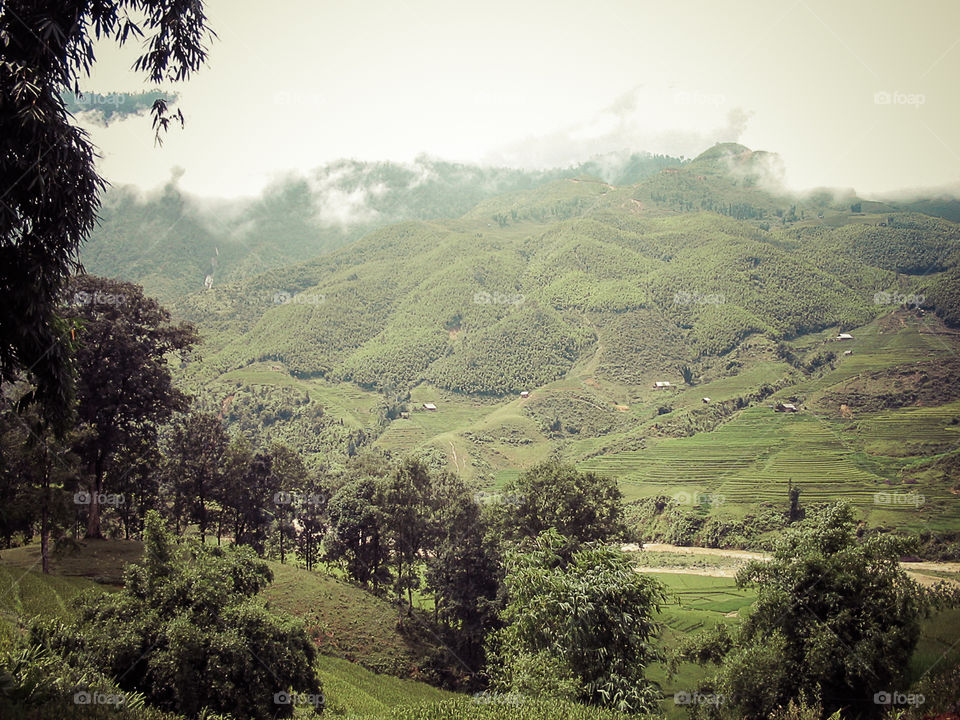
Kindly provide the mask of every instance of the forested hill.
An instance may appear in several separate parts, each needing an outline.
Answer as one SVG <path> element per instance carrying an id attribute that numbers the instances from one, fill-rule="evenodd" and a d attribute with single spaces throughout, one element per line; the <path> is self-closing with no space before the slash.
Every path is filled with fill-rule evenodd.
<path id="1" fill-rule="evenodd" d="M 275 183 L 256 199 L 232 201 L 198 199 L 179 189 L 176 177 L 161 190 L 145 194 L 128 187 L 111 188 L 105 195 L 100 224 L 82 250 L 82 260 L 89 273 L 121 278 L 142 284 L 148 293 L 166 303 L 204 288 L 208 277 L 214 285 L 245 278 L 273 268 L 311 258 L 344 245 L 375 228 L 403 220 L 459 217 L 482 201 L 507 192 L 536 188 L 558 179 L 570 177 L 597 177 L 616 184 L 631 184 L 681 162 L 679 158 L 637 153 L 598 158 L 575 167 L 545 171 L 528 171 L 457 164 L 422 157 L 409 164 L 344 160 L 320 167 L 306 177 L 289 177 Z"/>
<path id="2" fill-rule="evenodd" d="M 669 167 L 634 185 L 620 187 L 597 180 L 570 178 L 485 200 L 457 220 L 397 223 L 375 230 L 353 244 L 310 261 L 188 296 L 176 308 L 207 334 L 203 374 L 209 377 L 262 360 L 277 361 L 294 375 L 352 381 L 370 388 L 411 387 L 422 381 L 460 393 L 498 396 L 556 381 L 578 362 L 594 360 L 598 377 L 634 386 L 726 354 L 752 335 L 781 340 L 831 327 L 854 328 L 891 309 L 887 298 L 924 294 L 945 317 L 956 317 L 955 269 L 960 261 L 960 227 L 948 221 L 821 193 L 802 201 L 768 190 L 775 157 L 729 144 L 715 148 L 681 167 Z"/>

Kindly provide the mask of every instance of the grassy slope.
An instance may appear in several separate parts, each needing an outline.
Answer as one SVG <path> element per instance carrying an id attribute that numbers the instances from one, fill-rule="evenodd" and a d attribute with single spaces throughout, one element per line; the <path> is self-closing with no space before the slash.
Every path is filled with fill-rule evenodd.
<path id="1" fill-rule="evenodd" d="M 317 667 L 332 715 L 362 718 L 387 717 L 395 706 L 437 702 L 460 697 L 418 681 L 374 673 L 370 668 L 407 675 L 413 671 L 424 647 L 395 631 L 396 613 L 389 604 L 359 589 L 329 577 L 270 562 L 276 581 L 263 593 L 271 606 L 301 617 L 318 642 L 320 652 Z M 69 617 L 71 600 L 84 591 L 109 591 L 120 579 L 124 564 L 138 559 L 142 548 L 138 543 L 119 541 L 81 543 L 79 551 L 68 558 L 53 560 L 51 576 L 39 572 L 36 546 L 5 550 L 0 558 L 0 640 L 36 616 Z"/>
<path id="2" fill-rule="evenodd" d="M 325 576 L 271 563 L 276 581 L 265 594 L 271 605 L 302 617 L 313 632 L 318 633 L 322 655 L 317 664 L 331 713 L 336 717 L 383 718 L 401 706 L 435 703 L 459 697 L 426 684 L 375 673 L 362 666 L 383 667 L 409 657 L 410 645 L 394 631 L 395 615 L 388 605 L 362 591 Z M 33 565 L 32 548 L 5 551 L 0 566 L 0 626 L 5 634 L 32 616 L 67 615 L 70 611 L 69 600 L 81 592 L 105 587 L 89 579 L 115 576 L 115 569 L 135 558 L 136 545 L 120 541 L 105 541 L 85 546 L 66 563 L 55 565 L 53 569 L 71 574 L 42 576 Z M 663 639 L 667 649 L 689 635 L 719 624 L 737 624 L 756 597 L 752 589 L 738 589 L 732 577 L 708 577 L 691 573 L 704 569 L 703 562 L 731 571 L 737 567 L 724 558 L 675 555 L 668 557 L 645 553 L 637 560 L 646 565 L 660 563 L 672 565 L 677 572 L 650 572 L 668 589 L 668 599 L 658 618 L 663 624 Z M 960 659 L 960 650 L 952 646 L 960 632 L 960 608 L 937 614 L 923 623 L 922 635 L 909 669 L 915 679 L 947 653 L 946 661 Z M 672 702 L 673 692 L 691 691 L 706 672 L 701 668 L 685 665 L 677 675 L 669 679 L 662 665 L 651 667 L 649 676 L 661 684 L 666 697 L 662 708 L 669 718 L 685 716 Z M 439 713 L 438 709 L 421 712 Z M 689 567 L 691 574 L 681 572 Z"/>
<path id="3" fill-rule="evenodd" d="M 263 593 L 271 606 L 302 618 L 322 653 L 360 664 L 374 671 L 408 677 L 415 676 L 426 648 L 423 644 L 397 630 L 397 611 L 388 603 L 359 588 L 329 576 L 271 562 L 275 580 Z"/>

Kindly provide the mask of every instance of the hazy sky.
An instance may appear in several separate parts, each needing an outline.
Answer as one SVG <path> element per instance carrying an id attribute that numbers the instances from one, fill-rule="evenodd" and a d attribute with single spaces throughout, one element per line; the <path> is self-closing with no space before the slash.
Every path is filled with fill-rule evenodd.
<path id="1" fill-rule="evenodd" d="M 781 153 L 791 187 L 841 186 L 867 193 L 922 186 L 960 185 L 960 2 L 883 0 L 593 0 L 483 0 L 387 0 L 343 2 L 324 0 L 208 0 L 208 13 L 219 38 L 211 46 L 208 67 L 178 89 L 188 126 L 170 132 L 162 148 L 155 147 L 147 118 L 136 118 L 90 130 L 103 155 L 102 169 L 111 181 L 153 187 L 168 178 L 174 165 L 185 169 L 180 186 L 208 197 L 254 194 L 282 171 L 304 171 L 335 158 L 409 160 L 422 153 L 445 159 L 536 167 L 570 164 L 599 152 L 627 150 L 693 156 L 720 140 Z M 135 49 L 118 52 L 104 46 L 94 75 L 81 88 L 101 92 L 149 89 L 129 69 Z"/>

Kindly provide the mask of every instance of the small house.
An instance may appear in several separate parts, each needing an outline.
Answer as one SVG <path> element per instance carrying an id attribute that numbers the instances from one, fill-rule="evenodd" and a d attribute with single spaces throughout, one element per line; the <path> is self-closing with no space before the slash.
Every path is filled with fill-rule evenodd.
<path id="1" fill-rule="evenodd" d="M 703 397 L 702 399 L 702 403 L 705 404 L 710 404 L 711 402 L 711 398 L 707 397 Z"/>
<path id="2" fill-rule="evenodd" d="M 795 404 L 789 403 L 778 403 L 774 408 L 776 412 L 780 412 L 795 413 L 799 411 Z"/>
<path id="3" fill-rule="evenodd" d="M 653 389 L 666 389 L 674 386 L 668 381 L 658 381 L 653 384 Z"/>
<path id="4" fill-rule="evenodd" d="M 847 333 L 840 333 L 835 339 L 838 341 L 853 340 L 853 336 L 851 334 Z"/>
<path id="5" fill-rule="evenodd" d="M 409 419 L 410 415 L 410 413 L 405 411 L 401 411 L 400 414 L 400 418 L 403 419 Z"/>
<path id="6" fill-rule="evenodd" d="M 520 394 L 520 398 L 521 398 L 525 399 L 529 397 L 529 391 L 522 391 Z"/>
<path id="7" fill-rule="evenodd" d="M 851 350 L 847 350 L 843 352 L 844 357 L 845 356 L 848 356 L 853 354 L 853 351 Z"/>
<path id="8" fill-rule="evenodd" d="M 422 408 L 427 411 L 437 411 L 437 406 L 433 403 L 423 403 Z"/>

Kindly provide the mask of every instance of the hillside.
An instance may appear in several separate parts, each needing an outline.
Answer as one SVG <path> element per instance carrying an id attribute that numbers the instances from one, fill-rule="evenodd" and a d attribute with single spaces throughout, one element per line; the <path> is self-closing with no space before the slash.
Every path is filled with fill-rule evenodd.
<path id="1" fill-rule="evenodd" d="M 637 153 L 624 157 L 599 157 L 574 167 L 544 171 L 527 171 L 456 164 L 420 156 L 411 164 L 342 160 L 317 168 L 306 177 L 285 177 L 273 183 L 258 198 L 229 201 L 194 197 L 178 188 L 178 172 L 165 187 L 145 194 L 129 187 L 110 188 L 104 196 L 99 225 L 82 248 L 81 260 L 90 273 L 132 280 L 144 286 L 148 293 L 167 303 L 204 288 L 206 282 L 216 285 L 257 275 L 268 269 L 306 260 L 355 240 L 375 228 L 401 221 L 461 216 L 483 200 L 505 193 L 536 188 L 559 178 L 603 176 L 613 182 L 632 183 L 680 162 L 677 158 Z M 124 109 L 98 105 L 95 93 L 89 99 L 91 107 L 108 114 Z M 145 103 L 153 96 L 130 96 Z"/>
<path id="2" fill-rule="evenodd" d="M 470 478 L 495 485 L 552 453 L 619 478 L 628 497 L 718 495 L 726 502 L 710 512 L 738 519 L 751 504 L 782 504 L 790 482 L 799 485 L 809 503 L 845 496 L 877 523 L 901 525 L 919 516 L 945 530 L 954 520 L 957 397 L 934 388 L 953 383 L 958 337 L 926 307 L 952 322 L 960 251 L 960 227 L 943 219 L 868 203 L 853 208 L 850 197 L 823 192 L 796 199 L 776 189 L 777 156 L 721 144 L 679 167 L 668 167 L 632 185 L 617 186 L 598 179 L 567 178 L 485 199 L 458 219 L 402 222 L 378 228 L 339 250 L 186 296 L 174 305 L 177 314 L 198 324 L 206 343 L 181 372 L 182 383 L 205 405 L 258 442 L 280 441 L 303 450 L 312 466 L 330 467 L 362 447 L 429 454 Z M 924 495 L 912 508 L 876 502 L 878 492 Z M 773 404 L 792 401 L 802 409 L 797 415 L 772 412 Z M 832 341 L 839 331 L 854 336 L 844 345 Z"/>

